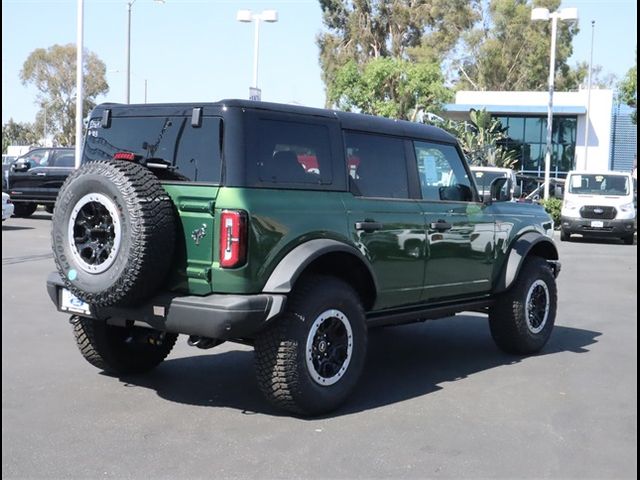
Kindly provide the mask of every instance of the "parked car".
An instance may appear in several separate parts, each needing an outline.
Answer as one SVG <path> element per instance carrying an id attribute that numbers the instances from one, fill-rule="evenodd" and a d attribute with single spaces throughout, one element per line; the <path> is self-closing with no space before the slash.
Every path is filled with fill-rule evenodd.
<path id="1" fill-rule="evenodd" d="M 467 310 L 488 312 L 490 332 L 499 348 L 512 353 L 532 354 L 544 347 L 553 329 L 557 302 L 558 251 L 548 234 L 552 219 L 539 205 L 512 203 L 506 177 L 492 181 L 487 199 L 481 200 L 457 140 L 439 128 L 365 115 L 251 101 L 229 100 L 206 104 L 127 105 L 103 104 L 90 113 L 81 167 L 70 175 L 58 195 L 52 223 L 52 248 L 57 271 L 48 277 L 47 290 L 56 308 L 69 314 L 80 353 L 93 366 L 116 375 L 147 372 L 162 362 L 172 349 L 179 334 L 187 334 L 189 345 L 208 349 L 228 340 L 254 346 L 258 385 L 267 399 L 280 408 L 302 415 L 315 415 L 336 409 L 352 392 L 365 365 L 368 328 L 445 317 Z"/>
<path id="2" fill-rule="evenodd" d="M 27 217 L 34 213 L 38 205 L 44 205 L 48 212 L 52 213 L 55 201 L 59 190 L 66 178 L 75 169 L 75 148 L 57 148 L 37 148 L 20 157 L 13 162 L 8 177 L 8 191 L 15 206 L 15 215 L 19 217 Z"/>
<path id="3" fill-rule="evenodd" d="M 8 194 L 2 191 L 2 221 L 6 220 L 12 216 L 14 211 L 14 206 L 12 203 Z"/>
<path id="4" fill-rule="evenodd" d="M 572 234 L 580 234 L 584 236 L 621 238 L 626 244 L 632 245 L 634 241 L 636 210 L 634 203 L 634 196 L 633 179 L 630 173 L 625 173 L 608 171 L 600 172 L 570 171 L 567 178 L 567 187 L 561 213 L 561 241 L 569 241 Z"/>
<path id="5" fill-rule="evenodd" d="M 16 156 L 3 154 L 2 157 L 2 190 L 3 192 L 7 191 L 8 185 L 8 177 L 11 165 L 17 158 Z"/>

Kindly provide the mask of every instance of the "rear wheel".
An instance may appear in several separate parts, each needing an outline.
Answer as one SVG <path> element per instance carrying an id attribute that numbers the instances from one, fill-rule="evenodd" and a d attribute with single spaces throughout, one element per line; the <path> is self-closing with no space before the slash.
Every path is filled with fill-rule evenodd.
<path id="1" fill-rule="evenodd" d="M 140 327 L 122 327 L 105 324 L 105 322 L 83 317 L 73 316 L 71 320 L 77 345 L 84 358 L 92 365 L 106 372 L 117 375 L 139 373 L 144 373 L 154 368 L 163 361 L 173 348 L 177 339 L 177 335 Z"/>
<path id="2" fill-rule="evenodd" d="M 52 214 L 54 213 L 54 206 L 53 204 L 49 204 L 45 206 L 45 209 L 47 213 Z"/>
<path id="3" fill-rule="evenodd" d="M 14 216 L 24 218 L 29 217 L 35 212 L 37 208 L 37 204 L 33 203 L 16 202 L 14 205 Z"/>
<path id="4" fill-rule="evenodd" d="M 310 276 L 300 281 L 288 300 L 285 313 L 257 338 L 255 343 L 257 376 L 260 388 L 269 401 L 279 408 L 295 413 L 306 415 L 315 415 L 331 411 L 339 406 L 353 390 L 362 371 L 366 354 L 367 332 L 364 313 L 359 297 L 349 285 L 336 278 L 324 276 Z"/>
<path id="5" fill-rule="evenodd" d="M 530 354 L 538 352 L 547 342 L 554 325 L 557 306 L 557 290 L 555 278 L 546 260 L 539 257 L 528 257 L 525 262 L 512 288 L 501 296 L 490 310 L 489 321 L 492 336 L 498 347 L 508 353 L 519 354 Z"/>

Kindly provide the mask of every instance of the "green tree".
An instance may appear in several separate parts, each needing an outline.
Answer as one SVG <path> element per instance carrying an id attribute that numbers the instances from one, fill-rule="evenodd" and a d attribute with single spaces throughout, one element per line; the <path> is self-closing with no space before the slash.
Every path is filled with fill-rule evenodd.
<path id="1" fill-rule="evenodd" d="M 456 46 L 462 33 L 472 27 L 477 17 L 479 0 L 320 0 L 325 31 L 318 36 L 322 73 L 327 92 L 327 105 L 331 106 L 333 102 L 331 93 L 336 91 L 334 85 L 339 72 L 351 62 L 361 68 L 373 59 L 387 58 L 439 65 L 444 56 Z M 340 73 L 341 79 L 344 80 L 344 73 Z"/>
<path id="2" fill-rule="evenodd" d="M 34 85 L 38 93 L 36 101 L 41 110 L 37 113 L 36 123 L 39 131 L 44 135 L 44 125 L 46 120 L 46 130 L 54 136 L 54 141 L 62 145 L 73 145 L 75 140 L 76 69 L 76 48 L 74 44 L 54 45 L 47 49 L 41 48 L 34 50 L 27 58 L 20 73 L 20 79 L 24 85 Z M 84 53 L 83 112 L 83 118 L 96 104 L 96 97 L 109 91 L 108 85 L 105 78 L 106 67 L 103 61 L 98 58 L 96 54 L 88 51 Z"/>
<path id="3" fill-rule="evenodd" d="M 636 56 L 636 64 L 628 71 L 623 80 L 619 83 L 620 100 L 633 108 L 632 120 L 635 125 L 637 122 L 637 53 Z"/>
<path id="4" fill-rule="evenodd" d="M 11 145 L 34 145 L 38 143 L 38 135 L 33 124 L 12 121 L 14 120 L 10 118 L 7 123 L 3 124 L 2 129 L 2 150 L 3 154 L 7 152 L 7 147 Z"/>
<path id="5" fill-rule="evenodd" d="M 533 90 L 544 91 L 548 86 L 551 22 L 532 21 L 530 18 L 532 7 L 545 7 L 555 12 L 561 4 L 560 0 L 491 0 L 483 4 L 482 21 L 464 37 L 464 47 L 460 50 L 465 52 L 457 63 L 459 74 L 457 89 L 512 91 Z M 558 31 L 556 51 L 556 83 L 561 86 L 566 76 L 570 74 L 571 70 L 566 61 L 572 55 L 572 39 L 578 32 L 577 22 L 558 22 Z"/>
<path id="6" fill-rule="evenodd" d="M 439 119 L 429 122 L 446 130 L 457 138 L 469 164 L 479 166 L 492 166 L 504 168 L 514 168 L 517 162 L 516 153 L 504 146 L 503 142 L 508 138 L 507 129 L 503 127 L 498 119 L 494 118 L 485 109 L 479 110 L 472 109 L 469 114 L 470 120 L 465 122 L 446 119 Z"/>
<path id="7" fill-rule="evenodd" d="M 451 98 L 451 92 L 444 87 L 442 73 L 437 65 L 429 63 L 415 63 L 396 58 L 375 58 L 363 64 L 357 64 L 352 60 L 336 71 L 335 79 L 328 92 L 330 102 L 342 110 L 353 111 L 394 118 L 410 119 L 413 112 L 419 108 L 431 111 L 439 111 L 443 102 Z"/>

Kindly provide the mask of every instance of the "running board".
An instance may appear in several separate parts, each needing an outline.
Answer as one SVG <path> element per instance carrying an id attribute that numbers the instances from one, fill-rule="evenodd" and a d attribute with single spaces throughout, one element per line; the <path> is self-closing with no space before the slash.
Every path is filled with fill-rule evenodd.
<path id="1" fill-rule="evenodd" d="M 457 313 L 465 311 L 478 311 L 486 314 L 486 309 L 494 303 L 494 298 L 486 298 L 470 300 L 461 302 L 420 306 L 407 309 L 388 311 L 371 312 L 367 314 L 366 320 L 369 327 L 374 327 L 403 324 L 436 319 L 451 316 Z"/>

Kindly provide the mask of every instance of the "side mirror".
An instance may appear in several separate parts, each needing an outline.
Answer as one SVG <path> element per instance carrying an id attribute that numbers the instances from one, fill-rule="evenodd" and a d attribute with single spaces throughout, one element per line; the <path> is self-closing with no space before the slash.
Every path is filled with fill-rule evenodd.
<path id="1" fill-rule="evenodd" d="M 11 167 L 12 172 L 25 172 L 29 170 L 30 166 L 28 162 L 14 162 Z"/>
<path id="2" fill-rule="evenodd" d="M 489 200 L 488 202 L 485 196 L 485 203 L 489 204 L 494 201 L 502 202 L 505 201 L 509 201 L 512 199 L 511 190 L 512 183 L 511 180 L 505 177 L 501 177 L 493 180 L 490 185 L 490 190 Z"/>
<path id="3" fill-rule="evenodd" d="M 516 198 L 520 198 L 522 195 L 522 188 L 520 185 L 516 185 L 513 190 L 513 197 Z"/>

